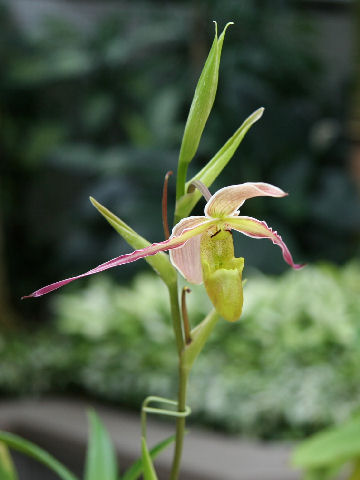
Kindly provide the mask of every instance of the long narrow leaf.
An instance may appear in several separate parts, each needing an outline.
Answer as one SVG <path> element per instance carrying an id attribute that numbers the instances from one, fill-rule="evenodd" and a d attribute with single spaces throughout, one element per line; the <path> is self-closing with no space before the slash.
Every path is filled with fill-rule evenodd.
<path id="1" fill-rule="evenodd" d="M 107 431 L 95 412 L 91 411 L 88 414 L 90 430 L 89 431 L 89 439 L 85 467 L 85 471 L 84 480 L 117 480 L 117 462 L 115 450 L 109 435 Z"/>
<path id="2" fill-rule="evenodd" d="M 71 473 L 66 467 L 44 450 L 39 447 L 31 442 L 11 433 L 4 432 L 0 432 L 0 440 L 4 443 L 10 448 L 25 454 L 33 458 L 46 466 L 53 471 L 63 480 L 78 480 L 76 476 Z"/>
<path id="3" fill-rule="evenodd" d="M 13 464 L 12 459 L 7 447 L 4 443 L 0 442 L 0 479 L 3 480 L 18 480 L 18 477 L 15 468 Z"/>
<path id="4" fill-rule="evenodd" d="M 216 310 L 214 308 L 205 318 L 202 322 L 195 327 L 191 332 L 192 342 L 186 346 L 182 353 L 181 359 L 181 363 L 184 368 L 190 371 L 193 364 L 195 360 L 199 354 L 202 350 L 206 342 L 217 323 L 220 317 Z"/>
<path id="5" fill-rule="evenodd" d="M 146 441 L 144 437 L 142 437 L 142 460 L 143 466 L 144 480 L 158 480 L 149 452 L 147 446 Z"/>
<path id="6" fill-rule="evenodd" d="M 193 180 L 198 180 L 205 184 L 209 188 L 231 159 L 242 141 L 245 135 L 252 125 L 260 119 L 264 112 L 264 108 L 259 108 L 249 116 L 216 154 L 186 185 L 186 191 Z M 191 193 L 185 193 L 185 195 L 179 199 L 176 205 L 176 218 L 179 220 L 189 215 L 192 210 L 201 197 L 201 193 L 196 189 Z"/>
<path id="7" fill-rule="evenodd" d="M 95 198 L 90 197 L 90 201 L 95 207 L 105 218 L 110 224 L 124 239 L 135 250 L 143 248 L 150 245 L 150 243 L 109 210 L 94 199 Z M 148 264 L 155 270 L 167 285 L 176 282 L 177 275 L 175 269 L 171 264 L 168 257 L 165 253 L 161 252 L 153 256 L 144 258 Z"/>
<path id="8" fill-rule="evenodd" d="M 343 425 L 332 427 L 315 435 L 302 443 L 295 449 L 292 462 L 295 466 L 307 469 L 313 469 L 326 468 L 330 466 L 360 457 L 360 417 L 351 419 Z"/>
<path id="9" fill-rule="evenodd" d="M 217 34 L 217 27 L 216 25 L 215 37 L 211 48 L 203 69 L 196 87 L 186 124 L 180 150 L 177 179 L 177 199 L 181 197 L 184 193 L 187 168 L 196 153 L 204 128 L 213 105 L 217 89 L 221 54 L 225 33 L 229 23 L 226 27 L 218 39 Z"/>
<path id="10" fill-rule="evenodd" d="M 137 480 L 143 472 L 143 468 L 142 459 L 139 459 L 129 468 L 121 478 L 121 480 Z M 173 435 L 160 442 L 149 451 L 150 456 L 153 460 L 168 446 L 175 441 L 175 436 Z"/>

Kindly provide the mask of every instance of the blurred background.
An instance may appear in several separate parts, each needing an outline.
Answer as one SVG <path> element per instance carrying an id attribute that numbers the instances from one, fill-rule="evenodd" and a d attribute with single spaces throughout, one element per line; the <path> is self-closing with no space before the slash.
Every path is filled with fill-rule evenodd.
<path id="1" fill-rule="evenodd" d="M 245 257 L 247 282 L 243 320 L 233 325 L 221 322 L 194 371 L 189 394 L 195 421 L 224 430 L 265 439 L 296 438 L 344 419 L 360 408 L 360 207 L 360 8 L 354 1 L 218 0 L 189 1 L 1 0 L 0 7 L 0 393 L 2 398 L 59 393 L 83 395 L 135 409 L 150 392 L 171 397 L 176 393 L 174 345 L 169 320 L 166 290 L 143 261 L 76 283 L 42 299 L 19 302 L 19 298 L 48 283 L 85 271 L 130 249 L 87 201 L 90 194 L 151 241 L 162 241 L 161 192 L 165 171 L 176 170 L 178 151 L 194 89 L 213 38 L 215 18 L 221 31 L 227 21 L 236 23 L 227 31 L 222 56 L 218 92 L 213 110 L 189 173 L 195 173 L 212 157 L 251 112 L 263 105 L 266 113 L 245 137 L 235 156 L 210 190 L 245 181 L 262 181 L 275 184 L 291 194 L 285 200 L 253 199 L 242 208 L 243 214 L 262 219 L 281 233 L 297 262 L 308 262 L 306 269 L 293 273 L 281 259 L 281 251 L 270 243 L 243 238 L 236 239 L 237 254 Z M 194 325 L 209 310 L 209 303 L 201 287 L 189 295 L 189 307 Z M 169 179 L 169 208 L 172 215 L 175 180 Z"/>

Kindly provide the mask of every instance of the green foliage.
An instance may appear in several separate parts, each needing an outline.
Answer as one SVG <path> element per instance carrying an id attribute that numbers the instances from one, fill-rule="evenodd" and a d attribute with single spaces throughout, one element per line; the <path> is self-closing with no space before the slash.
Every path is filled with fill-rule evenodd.
<path id="1" fill-rule="evenodd" d="M 158 478 L 155 471 L 149 452 L 147 446 L 146 441 L 144 437 L 143 436 L 141 440 L 142 450 L 142 460 L 144 475 L 144 480 L 157 480 Z"/>
<path id="2" fill-rule="evenodd" d="M 5 444 L 1 442 L 0 443 L 0 478 L 3 480 L 18 480 L 18 477 L 9 452 Z"/>
<path id="3" fill-rule="evenodd" d="M 141 458 L 133 464 L 124 474 L 121 478 L 121 480 L 137 480 L 141 474 L 143 469 L 143 465 L 142 458 Z M 174 442 L 175 438 L 174 436 L 171 436 L 160 442 L 150 450 L 150 458 L 154 459 L 165 449 L 172 443 Z"/>
<path id="4" fill-rule="evenodd" d="M 98 480 L 101 478 L 108 480 L 117 480 L 117 472 L 118 470 L 115 450 L 108 433 L 98 417 L 92 410 L 88 415 L 90 427 L 87 454 L 86 458 L 84 480 Z"/>
<path id="5" fill-rule="evenodd" d="M 129 245 L 135 249 L 141 249 L 151 244 L 138 234 L 124 222 L 106 208 L 100 204 L 90 196 L 90 200 L 94 206 L 105 218 L 110 224 Z M 178 275 L 172 266 L 168 257 L 165 253 L 159 252 L 158 254 L 148 257 L 145 259 L 159 275 L 167 285 L 175 283 Z"/>
<path id="6" fill-rule="evenodd" d="M 334 477 L 345 463 L 352 462 L 355 464 L 355 471 L 349 480 L 358 478 L 360 471 L 360 466 L 359 462 L 360 454 L 360 417 L 357 415 L 341 425 L 330 428 L 319 433 L 308 439 L 298 446 L 295 451 L 292 459 L 294 466 L 299 467 L 306 471 L 309 478 L 318 478 L 322 480 L 326 480 Z"/>
<path id="7" fill-rule="evenodd" d="M 331 265 L 309 265 L 300 272 L 290 271 L 276 278 L 245 272 L 244 309 L 241 320 L 232 325 L 220 320 L 193 368 L 189 402 L 193 412 L 192 418 L 233 432 L 238 431 L 265 438 L 286 437 L 297 438 L 325 426 L 341 422 L 357 409 L 360 392 L 360 349 L 358 321 L 360 317 L 359 293 L 360 283 L 360 265 L 355 261 L 341 268 Z M 65 292 L 52 298 L 58 332 L 32 332 L 30 340 L 24 334 L 0 337 L 0 389 L 2 393 L 20 394 L 59 391 L 76 388 L 101 398 L 137 408 L 150 391 L 170 398 L 177 387 L 172 373 L 177 369 L 173 352 L 174 340 L 170 327 L 167 289 L 160 280 L 149 273 L 140 275 L 127 287 L 120 287 L 107 276 L 94 277 L 80 293 Z M 203 287 L 192 286 L 192 293 L 186 296 L 192 328 L 203 320 L 211 306 Z"/>
<path id="8" fill-rule="evenodd" d="M 44 450 L 32 443 L 16 435 L 9 433 L 0 431 L 0 441 L 7 445 L 10 448 L 25 454 L 33 458 L 46 466 L 51 470 L 55 472 L 62 480 L 77 480 L 77 478 L 62 464 Z"/>
<path id="9" fill-rule="evenodd" d="M 193 178 L 186 183 L 185 190 L 187 192 L 188 188 L 193 181 L 197 180 L 202 182 L 208 187 L 210 187 L 231 159 L 247 132 L 256 121 L 260 119 L 263 113 L 264 109 L 260 108 L 250 115 L 233 135 L 216 154 Z M 186 193 L 176 203 L 176 210 L 175 212 L 178 218 L 182 218 L 188 216 L 201 197 L 201 193 L 196 188 L 192 193 Z"/>
<path id="10" fill-rule="evenodd" d="M 342 425 L 330 428 L 319 433 L 308 439 L 299 446 L 294 453 L 293 462 L 295 466 L 307 469 L 323 468 L 335 464 L 342 463 L 346 461 L 360 457 L 360 417 L 352 418 Z"/>
<path id="11" fill-rule="evenodd" d="M 218 36 L 217 25 L 215 22 L 215 37 L 211 48 L 197 84 L 187 120 L 181 145 L 179 157 L 177 177 L 177 189 L 176 196 L 179 200 L 185 193 L 184 189 L 186 180 L 186 174 L 188 166 L 195 155 L 198 148 L 203 131 L 214 102 L 218 84 L 219 70 L 221 54 L 226 30 L 229 25 L 228 23 L 219 38 Z"/>
<path id="12" fill-rule="evenodd" d="M 97 480 L 101 479 L 112 480 L 137 480 L 144 471 L 145 477 L 150 480 L 156 476 L 151 477 L 151 471 L 152 461 L 166 448 L 174 441 L 174 436 L 169 437 L 155 445 L 149 452 L 142 442 L 143 456 L 125 471 L 123 476 L 119 477 L 117 471 L 117 462 L 115 450 L 108 433 L 101 421 L 94 411 L 90 411 L 88 416 L 89 420 L 89 429 L 88 446 L 85 465 L 84 480 Z M 11 433 L 0 431 L 0 476 L 1 480 L 17 480 L 17 476 L 8 452 L 6 446 L 33 458 L 47 467 L 54 472 L 63 480 L 78 480 L 67 468 L 44 450 L 31 442 Z M 144 447 L 146 456 L 144 463 Z"/>

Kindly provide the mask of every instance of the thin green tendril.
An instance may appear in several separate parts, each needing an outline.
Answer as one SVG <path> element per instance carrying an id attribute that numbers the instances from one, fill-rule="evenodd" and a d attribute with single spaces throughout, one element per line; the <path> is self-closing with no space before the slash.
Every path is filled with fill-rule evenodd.
<path id="1" fill-rule="evenodd" d="M 191 414 L 191 410 L 189 406 L 185 406 L 185 411 L 181 412 L 174 410 L 169 410 L 156 407 L 147 406 L 151 403 L 156 403 L 172 405 L 178 407 L 178 402 L 176 401 L 156 396 L 149 396 L 143 401 L 141 413 L 141 418 L 142 436 L 146 439 L 146 414 L 149 413 L 176 417 L 178 418 L 185 417 Z"/>

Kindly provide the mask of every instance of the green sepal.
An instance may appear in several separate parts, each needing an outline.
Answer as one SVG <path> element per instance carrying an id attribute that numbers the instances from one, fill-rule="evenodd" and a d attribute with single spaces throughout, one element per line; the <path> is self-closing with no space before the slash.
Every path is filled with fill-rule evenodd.
<path id="1" fill-rule="evenodd" d="M 308 470 L 313 470 L 326 468 L 352 460 L 354 460 L 360 457 L 360 416 L 353 418 L 341 425 L 329 428 L 316 434 L 303 442 L 295 449 L 292 459 L 292 465 Z"/>
<path id="2" fill-rule="evenodd" d="M 110 224 L 131 247 L 135 249 L 142 249 L 152 244 L 150 243 L 109 210 L 98 202 L 92 197 L 90 197 L 90 201 L 95 207 L 105 218 Z M 176 282 L 177 278 L 176 270 L 171 264 L 167 255 L 162 252 L 156 253 L 156 255 L 145 257 L 146 262 L 151 266 L 167 285 L 170 285 Z"/>
<path id="3" fill-rule="evenodd" d="M 235 258 L 233 240 L 231 231 L 221 230 L 214 233 L 210 231 L 204 233 L 201 237 L 200 250 L 204 284 L 209 297 L 218 313 L 225 319 L 232 322 L 237 320 L 241 315 L 243 303 L 243 296 L 242 273 L 244 265 L 244 258 Z"/>
<path id="4" fill-rule="evenodd" d="M 115 450 L 110 437 L 106 429 L 94 411 L 90 411 L 88 414 L 89 426 L 89 436 L 85 467 L 84 480 L 98 480 L 101 478 L 108 480 L 117 480 L 117 470 L 118 470 Z"/>
<path id="5" fill-rule="evenodd" d="M 15 469 L 10 453 L 6 445 L 2 442 L 0 442 L 0 480 L 18 480 L 18 476 Z"/>
<path id="6" fill-rule="evenodd" d="M 121 476 L 121 480 L 137 480 L 143 472 L 143 465 L 141 457 L 125 472 L 123 476 Z M 173 435 L 160 442 L 149 451 L 150 457 L 154 459 L 175 440 L 175 436 Z"/>
<path id="7" fill-rule="evenodd" d="M 144 437 L 143 436 L 141 440 L 142 448 L 142 460 L 143 466 L 144 480 L 158 480 L 158 478 L 155 471 L 147 446 L 146 441 Z"/>
<path id="8" fill-rule="evenodd" d="M 209 162 L 190 180 L 186 184 L 185 189 L 186 193 L 192 181 L 198 180 L 208 187 L 210 187 L 228 163 L 233 156 L 248 130 L 250 129 L 252 125 L 262 117 L 265 108 L 259 108 L 250 115 Z M 188 216 L 201 197 L 199 190 L 195 189 L 193 192 L 184 194 L 176 203 L 175 217 L 177 222 L 183 218 Z"/>
<path id="9" fill-rule="evenodd" d="M 215 21 L 215 35 L 213 43 L 201 74 L 197 84 L 192 102 L 185 127 L 179 157 L 177 180 L 177 199 L 184 195 L 187 167 L 195 155 L 207 120 L 213 105 L 216 93 L 218 82 L 219 69 L 221 54 L 225 33 L 227 28 L 232 22 L 227 24 L 219 38 L 217 35 L 217 25 Z"/>
<path id="10" fill-rule="evenodd" d="M 194 328 L 191 332 L 191 343 L 187 344 L 181 354 L 181 367 L 185 369 L 189 373 L 197 357 L 202 350 L 206 342 L 214 328 L 220 318 L 218 312 L 214 309 L 207 315 L 203 321 Z"/>
<path id="11" fill-rule="evenodd" d="M 71 473 L 67 468 L 47 452 L 31 442 L 11 433 L 0 431 L 0 441 L 6 444 L 11 449 L 13 449 L 35 459 L 53 471 L 63 480 L 78 480 L 76 476 Z"/>

